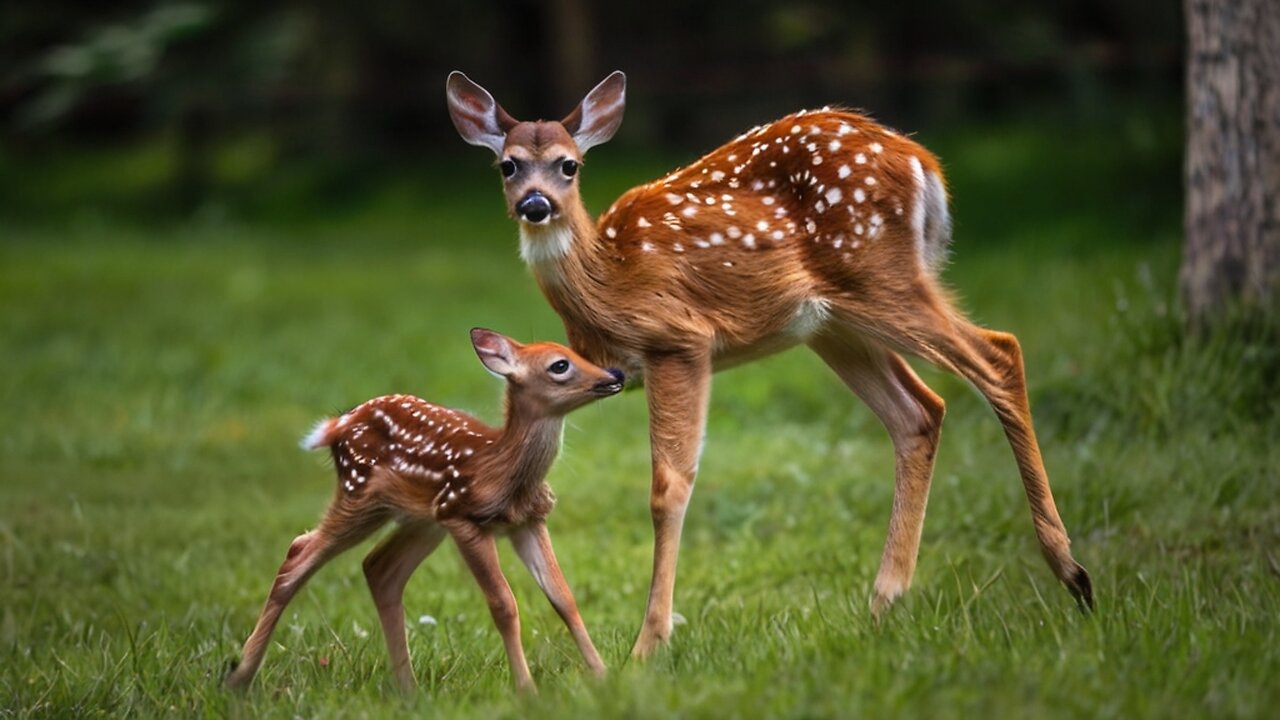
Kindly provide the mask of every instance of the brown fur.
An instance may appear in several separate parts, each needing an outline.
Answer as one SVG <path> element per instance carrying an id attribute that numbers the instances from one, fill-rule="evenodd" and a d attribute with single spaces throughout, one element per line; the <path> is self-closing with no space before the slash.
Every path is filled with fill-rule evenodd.
<path id="1" fill-rule="evenodd" d="M 580 200 L 578 178 L 556 173 L 563 156 L 580 159 L 585 149 L 559 139 L 547 147 L 528 144 L 528 133 L 547 134 L 546 123 L 515 122 L 482 88 L 454 72 L 447 90 L 455 124 L 468 142 L 489 147 L 502 158 L 520 157 L 522 169 L 503 184 L 513 218 L 521 198 L 534 189 L 549 198 L 556 212 L 540 226 L 521 220 L 522 250 L 541 289 L 562 319 L 571 345 L 588 358 L 643 375 L 649 398 L 653 468 L 651 506 L 655 528 L 655 558 L 649 605 L 633 654 L 644 656 L 668 638 L 679 536 L 696 471 L 712 371 L 802 344 L 809 345 L 880 418 L 894 441 L 897 463 L 894 506 L 871 607 L 878 614 L 909 586 L 913 574 L 944 406 L 897 353 L 913 354 L 968 379 L 987 397 L 1005 428 L 1025 487 L 1041 549 L 1055 573 L 1082 604 L 1093 604 L 1089 576 L 1070 554 L 1067 533 L 1058 516 L 1032 427 L 1020 353 L 1014 336 L 974 327 L 953 305 L 936 277 L 951 233 L 941 166 L 925 148 L 859 114 L 840 110 L 804 111 L 754 129 L 666 177 L 630 190 L 594 223 Z M 563 123 L 573 142 L 603 143 L 621 121 L 625 82 L 617 72 L 594 89 Z M 491 114 L 461 115 L 457 107 L 470 101 L 488 107 Z"/>
<path id="2" fill-rule="evenodd" d="M 533 687 L 521 645 L 518 612 L 497 560 L 494 534 L 507 534 L 572 633 L 589 667 L 598 674 L 604 671 L 555 558 L 544 522 L 555 500 L 544 479 L 558 451 L 564 414 L 593 400 L 621 390 L 621 378 L 586 361 L 569 349 L 552 343 L 522 345 L 491 332 L 475 330 L 472 337 L 479 355 L 489 369 L 507 378 L 506 422 L 502 428 L 490 428 L 475 418 L 404 395 L 377 397 L 338 417 L 325 421 L 308 440 L 308 446 L 330 448 L 339 480 L 336 495 L 318 528 L 293 540 L 256 626 L 244 647 L 241 662 L 226 680 L 229 687 L 246 687 L 258 669 L 277 621 L 294 594 L 320 566 L 394 519 L 401 526 L 365 559 L 364 570 L 388 645 L 392 669 L 402 689 L 410 690 L 414 683 L 404 632 L 403 589 L 414 569 L 449 533 L 481 586 L 504 641 L 518 688 Z M 566 372 L 553 372 L 557 363 L 568 363 Z"/>

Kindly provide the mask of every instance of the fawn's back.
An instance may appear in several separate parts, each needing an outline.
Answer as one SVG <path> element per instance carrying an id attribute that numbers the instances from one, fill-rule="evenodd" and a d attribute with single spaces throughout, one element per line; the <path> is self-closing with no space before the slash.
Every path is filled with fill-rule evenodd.
<path id="1" fill-rule="evenodd" d="M 355 499 L 366 493 L 398 493 L 399 512 L 441 519 L 452 514 L 465 514 L 473 504 L 467 501 L 476 473 L 475 455 L 494 445 L 501 432 L 466 414 L 408 395 L 389 395 L 372 399 L 337 417 L 322 421 L 302 443 L 308 449 L 330 447 L 340 492 Z"/>

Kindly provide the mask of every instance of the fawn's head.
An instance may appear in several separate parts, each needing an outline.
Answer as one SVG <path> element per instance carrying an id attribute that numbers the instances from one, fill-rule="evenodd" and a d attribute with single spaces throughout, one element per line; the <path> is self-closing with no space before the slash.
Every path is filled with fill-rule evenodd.
<path id="1" fill-rule="evenodd" d="M 507 381 L 509 397 L 512 401 L 519 401 L 524 409 L 537 411 L 549 416 L 563 415 L 596 399 L 616 394 L 623 389 L 624 377 L 620 370 L 599 368 L 568 348 L 550 341 L 524 345 L 493 331 L 477 328 L 471 331 L 473 347 L 486 368 Z"/>
<path id="2" fill-rule="evenodd" d="M 447 98 L 452 121 L 463 139 L 470 144 L 489 148 L 496 154 L 498 167 L 502 175 L 509 214 L 524 224 L 536 226 L 557 223 L 566 209 L 579 203 L 577 179 L 583 156 L 590 148 L 608 141 L 620 126 L 625 105 L 625 75 L 619 71 L 613 73 L 593 89 L 570 114 L 560 121 L 518 121 L 508 114 L 485 89 L 471 81 L 462 72 L 454 71 L 447 80 Z"/>

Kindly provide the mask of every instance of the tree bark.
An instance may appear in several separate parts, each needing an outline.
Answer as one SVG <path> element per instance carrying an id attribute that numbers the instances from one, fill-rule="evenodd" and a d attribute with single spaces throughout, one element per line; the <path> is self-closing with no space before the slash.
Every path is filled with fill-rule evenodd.
<path id="1" fill-rule="evenodd" d="M 1210 320 L 1238 304 L 1265 311 L 1280 301 L 1280 9 L 1278 0 L 1185 0 L 1188 33 L 1185 243 L 1181 279 L 1182 295 L 1190 318 L 1197 323 Z"/>

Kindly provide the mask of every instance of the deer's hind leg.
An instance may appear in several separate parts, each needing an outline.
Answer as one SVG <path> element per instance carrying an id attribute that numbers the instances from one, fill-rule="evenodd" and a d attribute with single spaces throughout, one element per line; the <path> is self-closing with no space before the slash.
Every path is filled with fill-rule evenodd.
<path id="1" fill-rule="evenodd" d="M 885 545 L 871 603 L 872 613 L 878 617 L 899 596 L 909 588 L 915 569 L 934 464 L 946 404 L 920 380 L 902 357 L 852 331 L 831 328 L 812 339 L 808 344 L 840 378 L 877 416 L 891 437 L 895 451 L 895 482 L 893 502 Z"/>
<path id="2" fill-rule="evenodd" d="M 1016 460 L 1041 550 L 1052 571 L 1083 607 L 1093 608 L 1092 582 L 1087 571 L 1071 556 L 1069 536 L 1057 510 L 1033 427 L 1020 346 L 1014 335 L 979 328 L 952 306 L 932 281 L 922 276 L 906 288 L 895 290 L 892 297 L 845 298 L 836 303 L 833 315 L 857 326 L 860 332 L 898 350 L 916 355 L 971 382 L 990 404 L 1001 423 Z"/>

